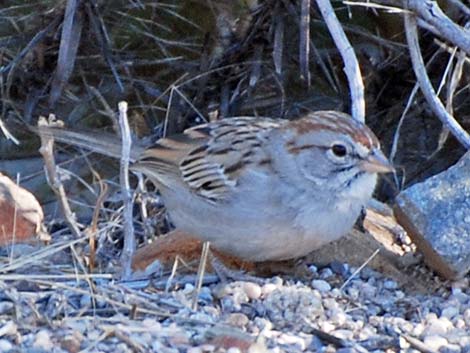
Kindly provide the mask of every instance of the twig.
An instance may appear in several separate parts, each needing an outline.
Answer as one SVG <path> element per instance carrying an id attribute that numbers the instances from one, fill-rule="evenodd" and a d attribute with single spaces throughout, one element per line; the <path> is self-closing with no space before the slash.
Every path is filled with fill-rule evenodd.
<path id="1" fill-rule="evenodd" d="M 197 307 L 199 295 L 201 290 L 207 263 L 207 261 L 209 253 L 210 246 L 210 242 L 204 242 L 203 244 L 200 261 L 197 274 L 197 279 L 194 292 L 193 294 L 192 309 L 197 311 Z"/>
<path id="2" fill-rule="evenodd" d="M 135 251 L 136 246 L 135 242 L 132 212 L 133 208 L 129 179 L 129 168 L 131 149 L 131 138 L 127 115 L 127 102 L 123 101 L 118 103 L 119 115 L 119 121 L 122 144 L 122 151 L 120 163 L 120 180 L 121 190 L 124 206 L 123 216 L 124 218 L 124 244 L 121 256 L 121 263 L 122 269 L 121 278 L 126 279 L 130 278 L 132 257 Z"/>
<path id="3" fill-rule="evenodd" d="M 449 113 L 449 114 L 453 115 L 453 106 L 454 96 L 458 85 L 462 77 L 464 65 L 465 61 L 468 59 L 463 51 L 457 51 L 457 61 L 455 65 L 451 76 L 448 85 L 446 101 L 446 109 Z M 445 143 L 447 139 L 449 134 L 449 130 L 444 126 L 439 136 L 438 145 L 434 153 L 438 152 L 442 148 Z"/>
<path id="4" fill-rule="evenodd" d="M 38 251 L 33 253 L 26 256 L 26 255 L 16 259 L 12 262 L 6 265 L 0 267 L 0 273 L 4 273 L 11 272 L 15 271 L 19 269 L 35 263 L 40 263 L 44 259 L 53 255 L 71 246 L 80 242 L 84 242 L 89 238 L 85 237 L 81 237 L 81 238 L 69 241 L 53 244 Z"/>
<path id="5" fill-rule="evenodd" d="M 142 173 L 134 172 L 138 180 L 137 195 L 140 195 L 138 204 L 140 209 L 140 215 L 142 219 L 143 228 L 145 237 L 147 239 L 152 238 L 150 239 L 155 239 L 155 232 L 148 217 L 147 204 L 148 199 L 147 194 L 147 190 L 144 177 Z"/>
<path id="6" fill-rule="evenodd" d="M 470 55 L 470 33 L 466 30 L 454 22 L 448 17 L 445 14 L 438 5 L 437 1 L 425 0 L 406 0 L 407 7 L 428 23 L 437 29 L 439 35 L 443 37 Z M 409 16 L 409 14 L 405 13 L 405 16 Z M 413 22 L 417 22 L 415 18 Z"/>
<path id="7" fill-rule="evenodd" d="M 343 284 L 340 288 L 340 291 L 342 291 L 351 281 L 372 259 L 379 253 L 380 249 L 379 247 L 378 249 L 376 249 L 372 255 L 355 271 L 351 275 Z"/>
<path id="8" fill-rule="evenodd" d="M 393 141 L 390 154 L 389 155 L 389 160 L 393 163 L 397 152 L 398 144 L 400 137 L 400 131 L 404 122 L 406 115 L 411 108 L 419 88 L 419 84 L 417 82 L 413 87 L 413 88 L 408 99 L 405 107 L 400 117 L 396 130 L 394 134 Z M 431 58 L 427 61 L 426 67 L 429 67 L 434 61 L 438 57 L 439 51 L 436 51 Z M 397 186 L 399 184 L 397 181 L 397 175 L 395 172 L 394 177 Z"/>
<path id="9" fill-rule="evenodd" d="M 60 206 L 66 221 L 70 229 L 77 239 L 81 237 L 81 233 L 75 219 L 75 216 L 71 210 L 66 194 L 65 189 L 60 178 L 57 173 L 58 169 L 55 162 L 53 149 L 54 143 L 54 139 L 52 135 L 41 132 L 41 127 L 62 127 L 62 122 L 56 120 L 54 115 L 50 113 L 48 122 L 45 117 L 40 117 L 38 121 L 38 129 L 41 141 L 41 146 L 39 150 L 44 159 L 46 176 L 49 185 L 58 198 Z"/>
<path id="10" fill-rule="evenodd" d="M 10 132 L 5 125 L 2 119 L 0 119 L 0 129 L 3 133 L 5 137 L 13 142 L 14 144 L 19 145 L 20 143 L 18 139 L 11 133 Z"/>
<path id="11" fill-rule="evenodd" d="M 342 57 L 345 66 L 344 70 L 348 79 L 351 96 L 351 112 L 354 119 L 363 122 L 365 121 L 365 110 L 364 87 L 361 73 L 357 58 L 351 45 L 339 21 L 329 0 L 316 0 L 318 6 L 336 46 Z"/>
<path id="12" fill-rule="evenodd" d="M 98 178 L 100 187 L 100 193 L 96 201 L 95 207 L 93 213 L 92 221 L 90 225 L 86 230 L 86 233 L 89 238 L 89 245 L 90 249 L 89 258 L 89 267 L 90 271 L 93 271 L 95 266 L 96 250 L 96 236 L 98 228 L 98 223 L 100 211 L 102 209 L 104 201 L 108 193 L 108 188 L 107 184 L 103 181 L 95 171 L 92 172 Z"/>
<path id="13" fill-rule="evenodd" d="M 83 17 L 81 12 L 79 9 L 79 1 L 75 0 L 68 0 L 66 6 L 62 28 L 59 52 L 56 70 L 54 76 L 51 86 L 49 98 L 49 106 L 52 108 L 60 97 L 65 86 L 71 77 L 76 59 L 83 25 Z"/>
<path id="14" fill-rule="evenodd" d="M 417 31 L 417 25 L 415 16 L 405 12 L 405 28 L 407 41 L 409 48 L 413 69 L 421 90 L 426 100 L 431 108 L 441 121 L 452 133 L 456 137 L 458 141 L 468 149 L 470 149 L 470 136 L 454 118 L 454 117 L 447 112 L 445 107 L 437 96 L 428 76 L 426 70 L 420 49 Z"/>
<path id="15" fill-rule="evenodd" d="M 300 65 L 301 79 L 305 80 L 309 88 L 310 86 L 309 56 L 310 50 L 310 0 L 302 0 L 301 3 L 300 26 L 299 51 L 299 61 Z"/>

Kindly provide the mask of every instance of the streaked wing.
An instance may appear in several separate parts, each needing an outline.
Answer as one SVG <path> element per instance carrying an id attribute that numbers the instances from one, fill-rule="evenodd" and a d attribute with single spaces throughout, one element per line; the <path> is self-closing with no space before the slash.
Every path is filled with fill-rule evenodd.
<path id="1" fill-rule="evenodd" d="M 149 177 L 153 177 L 158 182 L 167 186 L 177 178 L 195 193 L 214 202 L 227 199 L 235 186 L 246 165 L 257 163 L 261 165 L 269 159 L 262 147 L 262 142 L 265 132 L 280 125 L 283 121 L 264 118 L 250 118 L 240 117 L 227 119 L 194 127 L 186 130 L 183 134 L 159 140 L 155 146 L 143 153 L 137 164 L 137 169 L 142 169 Z"/>

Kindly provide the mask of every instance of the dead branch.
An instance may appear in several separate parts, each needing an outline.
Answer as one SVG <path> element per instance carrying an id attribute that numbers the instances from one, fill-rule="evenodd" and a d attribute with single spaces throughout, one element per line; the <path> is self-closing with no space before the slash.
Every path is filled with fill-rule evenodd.
<path id="1" fill-rule="evenodd" d="M 122 101 L 118 103 L 119 115 L 119 121 L 122 144 L 122 151 L 120 165 L 120 179 L 121 189 L 124 205 L 124 244 L 121 256 L 122 273 L 121 277 L 124 279 L 130 278 L 132 257 L 135 251 L 136 246 L 135 242 L 132 212 L 133 206 L 132 201 L 132 197 L 129 180 L 129 170 L 131 147 L 131 137 L 127 114 L 128 102 Z"/>
<path id="2" fill-rule="evenodd" d="M 405 24 L 406 36 L 409 48 L 413 68 L 422 92 L 431 108 L 442 122 L 453 134 L 459 141 L 463 145 L 468 149 L 470 148 L 470 136 L 453 117 L 453 116 L 448 113 L 435 91 L 428 76 L 421 53 L 418 36 L 416 18 L 414 15 L 405 12 Z"/>
<path id="3" fill-rule="evenodd" d="M 49 185 L 58 198 L 60 206 L 65 218 L 67 224 L 74 235 L 78 238 L 82 236 L 74 215 L 70 207 L 65 190 L 60 177 L 57 172 L 58 168 L 55 162 L 54 155 L 54 137 L 50 134 L 45 134 L 41 133 L 41 127 L 62 127 L 62 122 L 56 120 L 54 115 L 50 114 L 48 121 L 45 117 L 40 117 L 38 121 L 38 125 L 41 142 L 41 146 L 39 150 L 44 159 L 46 176 Z"/>
<path id="4" fill-rule="evenodd" d="M 344 70 L 348 79 L 351 97 L 351 112 L 354 119 L 363 122 L 365 121 L 365 111 L 364 86 L 358 61 L 353 48 L 350 43 L 337 17 L 329 0 L 316 0 L 318 6 L 338 50 L 342 57 L 345 66 Z"/>

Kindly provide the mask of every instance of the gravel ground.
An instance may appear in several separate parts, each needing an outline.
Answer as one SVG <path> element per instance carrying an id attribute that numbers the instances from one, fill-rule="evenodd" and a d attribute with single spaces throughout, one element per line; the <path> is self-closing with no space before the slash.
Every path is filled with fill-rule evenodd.
<path id="1" fill-rule="evenodd" d="M 319 269 L 314 266 L 309 267 L 312 279 L 297 281 L 288 276 L 268 278 L 261 285 L 254 282 L 235 282 L 219 283 L 215 276 L 209 275 L 199 294 L 197 310 L 192 310 L 194 294 L 194 276 L 175 276 L 173 284 L 169 290 L 157 289 L 167 279 L 118 283 L 105 276 L 96 276 L 93 282 L 79 279 L 43 278 L 31 275 L 25 279 L 2 280 L 0 302 L 0 352 L 226 352 L 399 352 L 438 352 L 447 353 L 470 352 L 470 293 L 467 279 L 444 286 L 430 294 L 409 293 L 406 288 L 400 288 L 396 281 L 386 278 L 379 273 L 366 268 L 344 285 L 355 269 L 342 264 Z"/>

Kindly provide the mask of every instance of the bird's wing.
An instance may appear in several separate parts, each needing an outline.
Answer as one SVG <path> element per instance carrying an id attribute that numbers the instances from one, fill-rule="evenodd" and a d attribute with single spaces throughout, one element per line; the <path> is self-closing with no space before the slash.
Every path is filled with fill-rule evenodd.
<path id="1" fill-rule="evenodd" d="M 265 118 L 257 118 L 237 117 L 197 126 L 186 130 L 183 134 L 177 135 L 159 140 L 157 144 L 146 150 L 139 159 L 134 168 L 140 170 L 158 183 L 168 187 L 176 182 L 188 188 L 196 194 L 213 202 L 222 201 L 230 197 L 231 192 L 246 169 L 245 166 L 252 164 L 251 168 L 255 168 L 268 162 L 269 158 L 262 146 L 265 134 L 269 130 L 279 126 L 284 121 Z"/>

